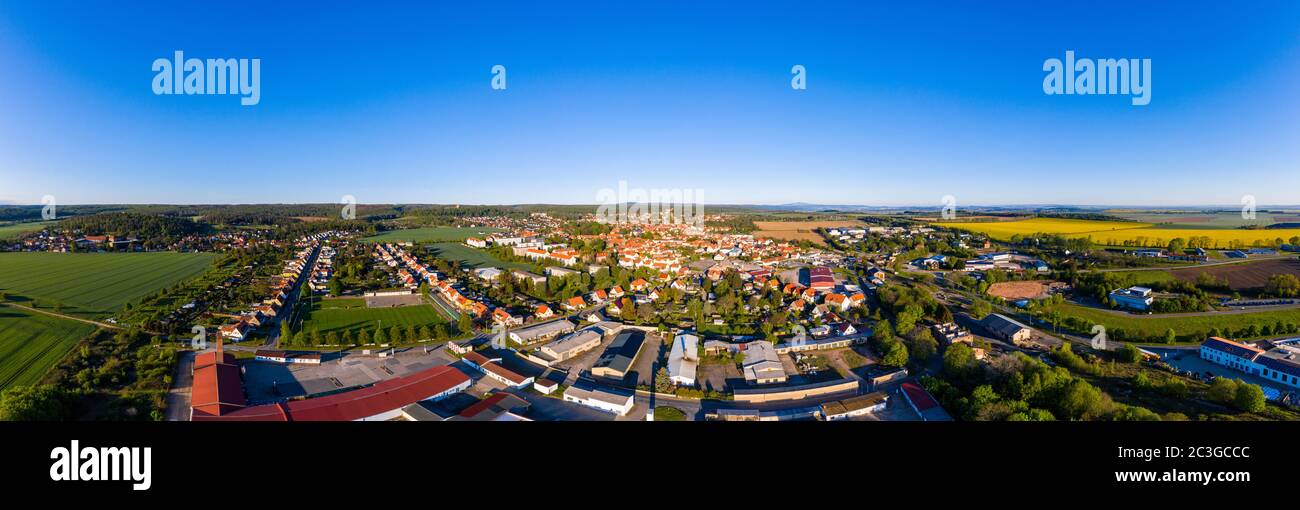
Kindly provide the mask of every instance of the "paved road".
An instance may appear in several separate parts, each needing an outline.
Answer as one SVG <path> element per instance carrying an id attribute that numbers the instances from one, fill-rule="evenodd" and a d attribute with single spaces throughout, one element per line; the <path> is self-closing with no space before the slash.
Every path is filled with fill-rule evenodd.
<path id="1" fill-rule="evenodd" d="M 175 372 L 173 376 L 173 384 L 166 397 L 166 421 L 188 421 L 191 402 L 192 380 L 192 370 L 195 354 L 191 351 L 181 351 L 179 356 Z"/>

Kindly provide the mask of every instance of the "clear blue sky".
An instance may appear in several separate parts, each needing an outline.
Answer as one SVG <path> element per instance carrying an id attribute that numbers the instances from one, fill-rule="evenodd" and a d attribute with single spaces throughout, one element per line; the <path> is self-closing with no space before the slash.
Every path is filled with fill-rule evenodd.
<path id="1" fill-rule="evenodd" d="M 62 203 L 233 203 L 336 202 L 347 193 L 364 203 L 595 203 L 597 191 L 627 179 L 632 187 L 700 188 L 709 203 L 935 205 L 948 193 L 961 204 L 1238 205 L 1241 195 L 1254 194 L 1261 205 L 1300 202 L 1300 3 L 1119 2 L 1064 6 L 1036 2 L 984 8 L 987 2 L 743 2 L 484 2 L 474 6 L 371 2 L 335 8 L 274 2 L 41 2 L 0 4 L 0 202 L 37 203 L 47 193 Z M 1142 108 L 1118 96 L 1047 96 L 1042 92 L 1043 62 L 1070 50 L 1085 58 L 1152 58 L 1152 102 Z M 262 58 L 261 104 L 244 108 L 234 96 L 154 96 L 152 61 L 178 50 L 193 58 Z M 790 67 L 807 66 L 808 90 L 790 90 Z M 491 66 L 507 65 L 508 90 L 491 90 Z"/>

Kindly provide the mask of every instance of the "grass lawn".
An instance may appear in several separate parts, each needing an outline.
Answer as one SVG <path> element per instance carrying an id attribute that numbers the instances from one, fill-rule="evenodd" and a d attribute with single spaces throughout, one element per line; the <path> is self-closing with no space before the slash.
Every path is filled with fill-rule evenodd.
<path id="1" fill-rule="evenodd" d="M 299 331 L 306 332 L 317 330 L 323 335 L 333 332 L 351 331 L 355 337 L 364 329 L 372 331 L 379 327 L 382 320 L 382 326 L 386 331 L 395 325 L 404 330 L 408 326 L 413 325 L 417 328 L 426 325 L 430 327 L 448 322 L 430 305 L 426 304 L 386 308 L 367 308 L 363 298 L 343 298 L 341 299 L 317 299 L 309 311 L 303 318 Z"/>
<path id="2" fill-rule="evenodd" d="M 654 421 L 685 421 L 686 417 L 684 412 L 674 407 L 666 406 L 654 407 Z"/>
<path id="3" fill-rule="evenodd" d="M 1134 278 L 1135 285 L 1148 286 L 1158 283 L 1168 282 L 1176 279 L 1173 274 L 1167 270 L 1159 269 L 1148 269 L 1144 270 L 1126 271 L 1121 272 Z"/>
<path id="4" fill-rule="evenodd" d="M 72 348 L 84 337 L 95 330 L 95 326 L 75 321 L 50 316 L 6 306 L 0 306 L 0 390 L 17 385 L 34 384 Z"/>
<path id="5" fill-rule="evenodd" d="M 436 243 L 431 246 L 434 256 L 449 261 L 457 261 L 464 267 L 480 268 L 485 267 L 493 267 L 505 269 L 518 269 L 530 271 L 535 267 L 531 264 L 502 261 L 486 251 L 474 248 L 458 243 Z"/>
<path id="6" fill-rule="evenodd" d="M 55 221 L 41 221 L 39 222 L 7 223 L 0 223 L 0 240 L 14 239 L 26 233 L 40 230 L 57 222 Z"/>
<path id="7" fill-rule="evenodd" d="M 0 253 L 0 290 L 8 293 L 10 299 L 19 302 L 33 299 L 42 300 L 41 307 L 52 307 L 51 300 L 63 303 L 62 313 L 90 318 L 103 318 L 116 313 L 127 303 L 198 275 L 210 267 L 216 255 L 209 253 L 184 253 L 162 252 L 138 253 L 95 253 L 91 254 L 22 252 L 18 253 Z"/>
<path id="8" fill-rule="evenodd" d="M 423 243 L 438 242 L 461 242 L 470 237 L 482 237 L 489 233 L 501 231 L 500 229 L 485 227 L 480 228 L 458 227 L 426 227 L 424 228 L 403 229 L 389 231 L 363 239 L 364 241 L 379 242 L 400 242 L 407 241 Z"/>
<path id="9" fill-rule="evenodd" d="M 1203 339 L 1216 327 L 1231 331 L 1243 328 L 1253 324 L 1260 326 L 1282 323 L 1300 323 L 1300 310 L 1291 309 L 1239 314 L 1218 314 L 1207 316 L 1190 316 L 1174 317 L 1155 315 L 1146 316 L 1118 315 L 1096 309 L 1068 303 L 1060 305 L 1062 314 L 1082 318 L 1096 324 L 1102 324 L 1111 332 L 1121 329 L 1126 331 L 1131 336 L 1135 334 L 1157 339 L 1163 338 L 1166 331 L 1171 327 L 1182 340 L 1188 337 Z"/>

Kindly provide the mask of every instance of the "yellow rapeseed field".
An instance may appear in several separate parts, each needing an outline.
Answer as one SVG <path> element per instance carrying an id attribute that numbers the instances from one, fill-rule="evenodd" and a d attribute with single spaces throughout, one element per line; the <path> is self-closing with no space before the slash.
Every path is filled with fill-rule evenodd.
<path id="1" fill-rule="evenodd" d="M 1086 237 L 1098 244 L 1114 246 L 1165 246 L 1175 237 L 1190 241 L 1193 237 L 1208 239 L 1207 248 L 1234 248 L 1255 246 L 1257 241 L 1265 245 L 1276 243 L 1278 239 L 1288 243 L 1294 236 L 1300 236 L 1300 229 L 1200 229 L 1160 228 L 1148 223 L 1041 218 L 1025 220 L 1000 222 L 938 222 L 933 225 L 985 234 L 996 240 L 1007 241 L 1013 236 L 1040 233 L 1058 234 L 1070 237 Z"/>

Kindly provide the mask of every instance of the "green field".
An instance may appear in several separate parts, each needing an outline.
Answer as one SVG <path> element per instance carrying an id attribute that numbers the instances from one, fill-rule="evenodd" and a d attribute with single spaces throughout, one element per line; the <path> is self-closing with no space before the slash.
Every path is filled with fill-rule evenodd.
<path id="1" fill-rule="evenodd" d="M 1166 228 L 1198 228 L 1213 229 L 1217 228 L 1232 229 L 1244 226 L 1265 226 L 1278 223 L 1291 223 L 1300 222 L 1300 215 L 1295 212 L 1280 212 L 1258 211 L 1253 219 L 1244 219 L 1239 209 L 1230 211 L 1211 211 L 1207 212 L 1189 211 L 1117 211 L 1108 213 L 1121 218 L 1160 225 Z"/>
<path id="2" fill-rule="evenodd" d="M 344 331 L 351 331 L 355 336 L 363 329 L 372 331 L 381 325 L 386 330 L 394 326 L 404 329 L 408 326 L 413 325 L 418 328 L 426 325 L 430 327 L 448 323 L 431 305 L 427 304 L 385 308 L 367 308 L 363 298 L 343 298 L 339 299 L 317 299 L 309 311 L 303 317 L 299 330 L 301 332 L 319 331 L 322 335 L 335 332 L 340 334 Z"/>
<path id="3" fill-rule="evenodd" d="M 35 383 L 71 349 L 82 338 L 94 331 L 95 326 L 79 322 L 45 315 L 7 306 L 0 306 L 0 390 L 17 385 L 26 385 Z"/>
<path id="4" fill-rule="evenodd" d="M 1300 309 L 1290 309 L 1251 313 L 1229 314 L 1220 313 L 1207 316 L 1163 316 L 1159 315 L 1141 316 L 1111 313 L 1093 308 L 1067 303 L 1059 306 L 1064 315 L 1082 318 L 1092 323 L 1104 325 L 1109 332 L 1123 330 L 1129 335 L 1140 335 L 1154 340 L 1163 338 L 1167 330 L 1172 328 L 1181 339 L 1204 339 L 1215 327 L 1229 332 L 1253 325 L 1261 327 L 1280 323 L 1293 323 L 1300 324 Z"/>
<path id="5" fill-rule="evenodd" d="M 493 267 L 505 269 L 533 270 L 534 265 L 526 263 L 504 261 L 485 251 L 467 246 L 460 243 L 436 243 L 431 246 L 434 256 L 449 261 L 458 261 L 461 266 L 477 268 L 486 267 Z"/>
<path id="6" fill-rule="evenodd" d="M 1157 269 L 1142 269 L 1144 270 L 1122 271 L 1117 273 L 1129 276 L 1133 278 L 1133 285 L 1146 286 L 1151 286 L 1157 284 L 1176 280 L 1175 276 L 1167 270 Z"/>
<path id="7" fill-rule="evenodd" d="M 62 313 L 90 318 L 108 317 L 120 310 L 125 304 L 182 281 L 196 276 L 209 268 L 215 258 L 215 254 L 158 252 L 142 253 L 102 253 L 90 254 L 21 252 L 17 253 L 0 253 L 0 291 L 7 292 L 12 301 L 40 300 L 41 308 L 49 308 L 54 300 L 62 303 Z"/>
<path id="8" fill-rule="evenodd" d="M 366 241 L 379 242 L 402 242 L 406 241 L 423 243 L 430 242 L 461 242 L 470 237 L 482 237 L 490 233 L 500 231 L 500 229 L 485 227 L 479 228 L 457 227 L 427 227 L 421 228 L 394 230 L 362 239 Z"/>
<path id="9" fill-rule="evenodd" d="M 0 240 L 7 240 L 16 238 L 26 233 L 40 230 L 57 222 L 55 221 L 42 221 L 38 222 L 8 223 L 0 223 Z"/>

